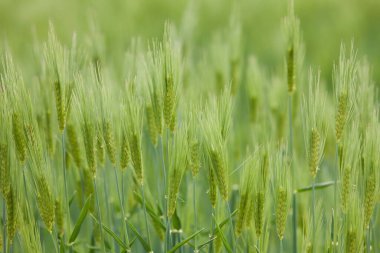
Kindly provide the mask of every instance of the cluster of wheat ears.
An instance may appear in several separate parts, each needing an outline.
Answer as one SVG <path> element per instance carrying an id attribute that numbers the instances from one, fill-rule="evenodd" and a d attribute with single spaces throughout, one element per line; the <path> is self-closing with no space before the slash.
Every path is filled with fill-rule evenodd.
<path id="1" fill-rule="evenodd" d="M 1 252 L 272 252 L 380 252 L 380 221 L 376 220 L 380 198 L 379 190 L 380 142 L 379 103 L 376 86 L 371 78 L 371 69 L 365 58 L 358 57 L 354 45 L 342 46 L 339 58 L 334 65 L 331 90 L 321 78 L 319 69 L 305 67 L 303 60 L 305 53 L 298 19 L 291 6 L 284 22 L 284 67 L 270 75 L 254 56 L 245 56 L 241 44 L 241 27 L 236 18 L 231 20 L 226 37 L 215 40 L 201 57 L 192 56 L 190 48 L 171 24 L 166 25 L 163 37 L 145 44 L 138 40 L 133 41 L 126 53 L 121 73 L 104 61 L 104 49 L 95 42 L 79 44 L 75 35 L 69 47 L 61 44 L 51 24 L 47 42 L 36 42 L 34 71 L 23 72 L 23 65 L 15 63 L 8 47 L 2 51 L 0 77 L 0 184 L 2 203 L 1 231 L 0 236 Z"/>

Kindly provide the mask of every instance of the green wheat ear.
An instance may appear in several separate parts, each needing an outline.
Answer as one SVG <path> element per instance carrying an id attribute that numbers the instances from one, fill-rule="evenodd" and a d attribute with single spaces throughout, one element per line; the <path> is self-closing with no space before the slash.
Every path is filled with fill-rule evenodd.
<path id="1" fill-rule="evenodd" d="M 297 68 L 302 65 L 303 57 L 303 48 L 300 29 L 300 23 L 299 19 L 295 16 L 294 9 L 294 2 L 290 1 L 288 12 L 288 16 L 285 18 L 284 22 L 286 38 L 287 42 L 286 57 L 287 77 L 288 93 L 291 94 L 295 93 L 298 78 L 296 77 L 299 72 Z"/>
<path id="2" fill-rule="evenodd" d="M 275 166 L 275 190 L 276 194 L 275 198 L 276 198 L 275 202 L 276 208 L 276 226 L 277 234 L 280 240 L 283 240 L 285 231 L 286 223 L 288 215 L 290 204 L 290 199 L 289 176 L 289 169 L 290 167 L 289 162 L 285 156 L 282 150 L 279 150 L 273 162 L 274 162 L 273 166 Z"/>
<path id="3" fill-rule="evenodd" d="M 178 88 L 182 81 L 182 65 L 181 58 L 180 45 L 176 45 L 176 41 L 174 41 L 174 30 L 173 26 L 168 23 L 165 26 L 163 46 L 163 55 L 164 59 L 163 62 L 164 72 L 163 107 L 164 121 L 167 127 L 173 132 L 175 128 L 176 118 L 176 107 L 178 103 Z"/>
<path id="4" fill-rule="evenodd" d="M 168 191 L 169 195 L 168 200 L 168 216 L 172 217 L 176 209 L 176 205 L 179 194 L 180 187 L 181 183 L 186 167 L 188 153 L 187 140 L 187 126 L 182 124 L 179 128 L 177 133 L 174 138 L 174 146 L 172 152 L 173 152 L 171 156 L 169 168 L 169 182 Z"/>
<path id="5" fill-rule="evenodd" d="M 7 144 L 5 143 L 0 143 L 0 176 L 1 174 L 0 183 L 0 187 L 1 193 L 3 197 L 7 196 L 7 195 L 10 190 L 10 173 L 9 148 Z"/>
<path id="6" fill-rule="evenodd" d="M 334 66 L 334 81 L 336 102 L 337 104 L 335 116 L 335 136 L 338 143 L 342 138 L 344 130 L 348 120 L 351 118 L 353 105 L 355 100 L 355 96 L 357 83 L 357 68 L 356 53 L 352 46 L 348 56 L 347 55 L 345 47 L 342 44 L 341 48 L 340 53 L 339 63 Z"/>
<path id="7" fill-rule="evenodd" d="M 304 131 L 304 135 L 305 147 L 307 155 L 309 170 L 313 178 L 315 178 L 319 169 L 320 164 L 323 154 L 325 144 L 326 136 L 326 125 L 324 121 L 326 99 L 322 89 L 320 85 L 320 72 L 314 73 L 310 70 L 309 76 L 309 80 L 308 91 L 303 98 L 302 103 L 302 112 Z"/>
<path id="8" fill-rule="evenodd" d="M 40 175 L 37 179 L 37 202 L 41 217 L 49 233 L 52 233 L 55 217 L 55 205 L 50 186 L 48 184 L 46 178 L 42 175 Z"/>
<path id="9" fill-rule="evenodd" d="M 18 209 L 18 205 L 17 194 L 15 190 L 12 185 L 11 185 L 10 189 L 8 193 L 5 198 L 6 198 L 6 204 L 7 210 L 6 208 L 7 214 L 7 225 L 6 230 L 7 228 L 8 241 L 11 246 L 17 231 L 17 222 L 18 216 L 17 218 Z"/>
<path id="10" fill-rule="evenodd" d="M 247 220 L 249 219 L 250 212 L 250 206 L 253 201 L 253 188 L 252 186 L 254 182 L 254 172 L 256 165 L 254 159 L 250 159 L 247 162 L 243 172 L 241 175 L 241 179 L 240 198 L 238 213 L 237 219 L 235 227 L 235 232 L 237 236 L 241 235 L 242 231 L 247 224 Z"/>

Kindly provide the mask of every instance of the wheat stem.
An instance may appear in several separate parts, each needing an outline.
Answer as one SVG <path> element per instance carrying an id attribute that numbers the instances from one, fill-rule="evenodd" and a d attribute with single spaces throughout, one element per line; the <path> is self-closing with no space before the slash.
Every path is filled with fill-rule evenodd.
<path id="1" fill-rule="evenodd" d="M 54 237 L 53 233 L 49 233 L 51 237 L 54 247 L 56 252 L 58 253 L 58 249 L 57 245 L 56 240 Z"/>
<path id="2" fill-rule="evenodd" d="M 232 214 L 229 201 L 227 199 L 226 203 L 227 205 L 227 209 L 229 214 L 230 230 L 232 238 L 233 250 L 234 253 L 236 252 L 236 241 L 233 225 L 232 218 Z"/>
<path id="3" fill-rule="evenodd" d="M 166 171 L 165 158 L 163 142 L 162 136 L 160 136 L 160 144 L 161 148 L 162 162 L 164 177 L 164 200 L 163 198 L 164 204 L 163 204 L 165 219 L 166 226 L 165 237 L 165 253 L 170 247 L 170 222 L 168 216 L 167 209 L 168 211 L 168 204 L 166 191 L 167 189 L 167 175 Z M 168 145 L 168 129 L 166 132 L 166 137 L 167 147 Z M 169 153 L 169 151 L 167 148 L 167 153 Z"/>
<path id="4" fill-rule="evenodd" d="M 289 159 L 291 160 L 293 157 L 293 137 L 292 118 L 292 94 L 289 94 L 288 97 L 288 116 L 289 130 L 288 151 Z M 294 167 L 293 165 L 291 169 L 293 186 L 295 185 L 294 171 Z"/>
<path id="5" fill-rule="evenodd" d="M 293 137 L 292 116 L 292 93 L 288 93 L 288 113 L 289 133 L 288 152 L 289 160 L 291 161 L 293 157 Z M 296 217 L 297 209 L 295 195 L 293 197 L 293 249 L 293 253 L 297 253 L 297 221 L 295 215 Z M 295 187 L 294 166 L 293 167 L 291 162 L 291 169 L 290 167 L 291 173 L 291 181 L 293 185 L 293 189 Z"/>
<path id="6" fill-rule="evenodd" d="M 212 207 L 212 211 L 211 216 L 212 216 L 211 223 L 211 234 L 209 239 L 215 238 L 214 237 L 214 223 L 215 209 L 216 208 Z M 215 241 L 211 241 L 209 245 L 209 251 L 207 252 L 212 253 L 213 251 L 213 242 Z"/>
<path id="7" fill-rule="evenodd" d="M 371 249 L 370 242 L 370 227 L 369 225 L 367 229 L 366 233 L 367 231 L 366 238 L 366 252 L 369 253 L 370 253 L 370 247 Z"/>
<path id="8" fill-rule="evenodd" d="M 3 201 L 3 214 L 2 212 L 3 220 L 3 252 L 6 253 L 7 251 L 7 231 L 6 226 L 7 228 L 6 219 L 6 201 L 4 196 Z"/>
<path id="9" fill-rule="evenodd" d="M 297 205 L 296 192 L 294 192 L 293 195 L 292 199 L 293 211 L 292 224 L 293 222 L 293 252 L 297 252 L 297 207 L 296 209 Z"/>
<path id="10" fill-rule="evenodd" d="M 314 253 L 315 251 L 316 245 L 315 238 L 316 232 L 315 215 L 315 178 L 313 179 L 312 188 L 312 214 L 313 230 L 313 241 L 312 252 Z"/>
<path id="11" fill-rule="evenodd" d="M 150 233 L 148 224 L 147 213 L 145 199 L 145 197 L 143 185 L 141 185 L 141 191 L 143 203 L 144 215 L 146 229 L 148 241 L 149 246 L 151 249 L 151 244 Z"/>
<path id="12" fill-rule="evenodd" d="M 171 224 L 170 224 L 171 222 L 169 217 L 167 215 L 166 226 L 166 232 L 165 245 L 166 243 L 165 252 L 166 252 L 171 248 L 171 244 L 170 235 L 171 234 L 170 229 Z"/>
<path id="13" fill-rule="evenodd" d="M 106 252 L 105 247 L 105 239 L 103 233 L 103 226 L 101 212 L 99 204 L 99 196 L 97 187 L 96 178 L 93 178 L 93 181 L 95 189 L 96 199 L 96 203 L 98 211 L 99 222 L 100 228 L 100 233 L 102 242 L 102 246 L 103 252 Z"/>
<path id="14" fill-rule="evenodd" d="M 197 217 L 196 200 L 196 176 L 194 176 L 193 179 L 193 204 L 194 220 L 194 231 L 197 231 Z M 195 253 L 197 249 L 196 238 L 197 237 L 194 237 L 194 251 Z"/>
<path id="15" fill-rule="evenodd" d="M 260 240 L 258 237 L 257 242 L 257 253 L 260 253 Z"/>
<path id="16" fill-rule="evenodd" d="M 283 241 L 284 240 L 280 239 L 280 253 L 283 253 Z"/>
<path id="17" fill-rule="evenodd" d="M 123 203 L 122 205 L 122 200 L 120 192 L 117 171 L 116 167 L 114 167 L 114 172 L 116 184 L 117 193 L 118 193 L 119 204 L 121 209 L 123 220 L 123 234 L 124 232 L 123 240 L 127 242 L 127 245 L 129 245 L 129 241 L 128 234 L 126 227 L 126 218 Z"/>
<path id="18" fill-rule="evenodd" d="M 70 225 L 71 227 L 70 208 L 68 196 L 67 182 L 66 167 L 66 155 L 65 138 L 65 134 L 66 130 L 64 127 L 62 134 L 61 145 L 62 143 L 62 164 L 64 180 L 64 190 L 65 200 L 67 208 L 67 230 L 69 234 L 71 230 Z M 72 247 L 70 245 L 70 252 L 72 251 Z"/>
<path id="19" fill-rule="evenodd" d="M 336 168 L 334 182 L 335 180 L 334 187 L 334 211 L 336 215 L 337 213 L 337 185 L 339 166 L 339 152 L 338 143 L 336 143 L 336 153 L 335 158 Z M 332 252 L 335 252 L 335 237 L 336 223 L 336 219 L 334 219 L 332 234 L 332 243 L 333 247 Z"/>
<path id="20" fill-rule="evenodd" d="M 108 191 L 107 182 L 107 174 L 105 168 L 103 170 L 103 182 L 104 180 L 103 186 L 105 198 L 106 208 L 108 222 L 112 223 L 111 220 L 109 205 Z"/>

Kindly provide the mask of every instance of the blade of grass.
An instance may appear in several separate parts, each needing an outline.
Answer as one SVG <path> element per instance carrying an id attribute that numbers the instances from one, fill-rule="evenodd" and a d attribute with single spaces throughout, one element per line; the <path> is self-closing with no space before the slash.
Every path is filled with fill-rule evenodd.
<path id="1" fill-rule="evenodd" d="M 325 188 L 335 184 L 335 182 L 333 181 L 327 181 L 329 182 L 324 182 L 315 184 L 314 186 L 315 190 L 317 190 Z M 313 189 L 313 185 L 310 186 L 298 189 L 294 192 L 299 193 L 310 191 L 314 190 Z"/>
<path id="2" fill-rule="evenodd" d="M 77 221 L 72 232 L 70 236 L 69 241 L 70 244 L 75 241 L 80 231 L 82 225 L 87 215 L 90 205 L 90 200 L 92 197 L 92 193 L 87 199 L 81 211 Z"/>
<path id="3" fill-rule="evenodd" d="M 166 229 L 166 227 L 161 220 L 161 218 L 156 213 L 154 209 L 152 204 L 146 200 L 146 206 L 147 212 L 152 219 L 153 219 L 156 224 L 159 224 L 160 228 L 165 231 Z M 142 200 L 141 195 L 136 192 L 134 192 L 134 196 L 138 202 L 142 205 L 143 204 Z"/>
<path id="4" fill-rule="evenodd" d="M 167 252 L 169 253 L 173 253 L 182 246 L 194 238 L 204 230 L 204 229 L 205 228 L 201 229 L 191 235 L 185 239 L 174 246 L 173 247 L 172 249 Z"/>
<path id="5" fill-rule="evenodd" d="M 135 234 L 142 245 L 147 252 L 151 252 L 151 249 L 149 244 L 138 231 L 128 220 L 127 223 L 127 224 L 130 228 Z"/>
<path id="6" fill-rule="evenodd" d="M 215 217 L 212 218 L 216 221 L 215 222 L 217 231 L 216 235 L 219 236 L 220 236 L 221 239 L 225 248 L 226 248 L 227 252 L 231 253 L 233 252 L 230 245 L 229 244 L 222 231 L 220 227 L 215 219 Z M 229 218 L 228 219 L 229 221 Z"/>
<path id="7" fill-rule="evenodd" d="M 123 242 L 123 239 L 122 239 L 118 236 L 109 228 L 106 225 L 102 224 L 102 226 L 105 232 L 109 234 L 119 245 L 123 250 L 127 250 L 129 249 L 128 245 Z M 92 215 L 91 216 L 99 225 L 99 221 Z M 133 240 L 132 242 L 131 240 L 130 246 L 132 245 L 135 240 Z"/>

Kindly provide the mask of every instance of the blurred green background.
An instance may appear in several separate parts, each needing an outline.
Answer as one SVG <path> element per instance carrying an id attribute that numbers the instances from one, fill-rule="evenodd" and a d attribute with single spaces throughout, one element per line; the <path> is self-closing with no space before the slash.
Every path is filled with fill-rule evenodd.
<path id="1" fill-rule="evenodd" d="M 218 0 L 178 1 L 164 0 L 85 0 L 81 1 L 75 0 L 0 0 L 0 28 L 1 43 L 7 43 L 19 63 L 29 63 L 33 53 L 33 40 L 45 41 L 50 20 L 53 24 L 61 41 L 69 42 L 74 31 L 81 40 L 91 33 L 93 23 L 97 26 L 103 37 L 100 45 L 104 46 L 107 62 L 118 62 L 130 44 L 131 38 L 138 37 L 143 40 L 162 36 L 164 21 L 172 21 L 180 30 L 187 29 L 191 31 L 191 36 L 185 37 L 192 42 L 193 48 L 199 52 L 209 44 L 214 34 L 228 26 L 232 10 L 236 10 L 236 15 L 242 24 L 244 53 L 256 55 L 269 70 L 277 69 L 282 66 L 284 59 L 283 46 L 280 42 L 282 21 L 287 11 L 287 1 L 273 0 L 246 0 L 234 1 Z M 296 13 L 300 19 L 306 50 L 306 65 L 319 66 L 326 81 L 330 81 L 333 63 L 338 57 L 341 42 L 348 44 L 353 39 L 360 55 L 366 55 L 372 65 L 376 84 L 380 79 L 380 0 L 309 0 L 307 1 L 295 1 Z"/>

